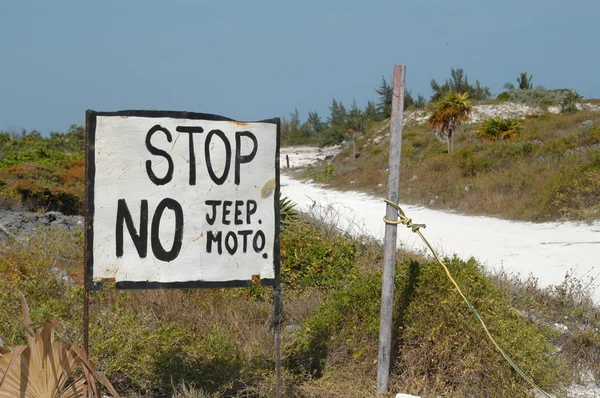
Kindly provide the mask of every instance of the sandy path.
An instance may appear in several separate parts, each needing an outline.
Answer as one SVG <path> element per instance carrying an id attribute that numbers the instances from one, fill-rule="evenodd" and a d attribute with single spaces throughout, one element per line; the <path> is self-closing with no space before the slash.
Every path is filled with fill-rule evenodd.
<path id="1" fill-rule="evenodd" d="M 503 268 L 508 272 L 526 277 L 531 274 L 537 278 L 542 286 L 561 284 L 567 273 L 572 274 L 587 284 L 593 280 L 595 302 L 600 303 L 600 290 L 598 286 L 600 271 L 600 222 L 589 224 L 569 222 L 538 223 L 516 222 L 486 217 L 477 217 L 441 212 L 420 207 L 403 205 L 404 212 L 416 223 L 423 223 L 427 225 L 423 232 L 437 250 L 446 255 L 456 254 L 465 259 L 473 256 L 490 270 Z M 324 189 L 318 186 L 301 182 L 282 174 L 281 181 L 282 195 L 288 196 L 304 210 L 312 209 L 335 223 L 341 229 L 356 233 L 366 233 L 379 239 L 383 238 L 384 226 L 382 218 L 385 213 L 385 205 L 382 199 L 356 192 L 341 192 Z M 401 226 L 398 235 L 398 244 L 410 250 L 426 250 L 418 237 L 409 230 Z"/>

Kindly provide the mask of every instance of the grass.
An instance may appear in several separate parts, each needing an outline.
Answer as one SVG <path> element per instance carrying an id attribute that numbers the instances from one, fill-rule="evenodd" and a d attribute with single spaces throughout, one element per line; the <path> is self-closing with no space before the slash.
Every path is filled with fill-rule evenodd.
<path id="1" fill-rule="evenodd" d="M 588 127 L 580 126 L 583 120 L 598 120 L 600 113 L 583 111 L 568 115 L 545 114 L 524 120 L 520 134 L 512 139 L 484 143 L 476 137 L 477 125 L 464 125 L 455 140 L 455 152 L 447 154 L 445 144 L 436 140 L 429 128 L 423 125 L 406 127 L 403 132 L 400 198 L 402 202 L 428 206 L 432 208 L 457 211 L 463 213 L 532 221 L 570 220 L 594 220 L 600 218 L 600 122 Z M 310 178 L 340 190 L 362 190 L 378 196 L 385 196 L 389 153 L 388 139 L 374 140 L 389 131 L 389 120 L 372 126 L 372 129 L 357 141 L 357 149 L 361 156 L 356 159 L 351 155 L 351 148 L 347 148 L 328 163 L 323 163 L 297 172 L 301 177 Z"/>
<path id="2" fill-rule="evenodd" d="M 271 290 L 267 288 L 122 292 L 109 285 L 92 295 L 91 359 L 123 396 L 190 397 L 226 396 L 267 397 L 274 396 L 274 376 Z M 282 322 L 285 397 L 362 397 L 375 395 L 376 368 L 382 249 L 377 242 L 365 238 L 352 239 L 321 221 L 302 216 L 291 222 L 282 233 L 282 266 L 285 310 Z M 483 335 L 482 330 L 437 265 L 417 255 L 399 252 L 397 269 L 393 361 L 391 389 L 429 396 L 467 396 L 484 392 L 491 396 L 526 396 L 531 388 L 516 376 Z M 447 259 L 454 276 L 481 313 L 493 333 L 517 363 L 544 387 L 560 392 L 583 371 L 598 375 L 600 311 L 590 302 L 586 284 L 567 278 L 562 285 L 541 290 L 534 280 L 519 281 L 502 274 L 487 276 L 474 260 Z M 0 333 L 19 343 L 19 305 L 15 292 L 23 291 L 30 304 L 32 318 L 37 322 L 54 317 L 66 330 L 61 339 L 81 344 L 82 289 L 81 285 L 82 233 L 44 228 L 22 239 L 22 245 L 8 239 L 0 243 Z M 554 327 L 556 322 L 566 325 L 568 332 Z"/>

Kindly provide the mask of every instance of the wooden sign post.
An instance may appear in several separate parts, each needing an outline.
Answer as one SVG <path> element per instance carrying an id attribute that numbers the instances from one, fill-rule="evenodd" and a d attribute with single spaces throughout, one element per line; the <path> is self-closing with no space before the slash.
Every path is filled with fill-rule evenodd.
<path id="1" fill-rule="evenodd" d="M 96 112 L 89 110 L 86 115 L 86 302 L 84 312 L 84 339 L 87 344 L 89 289 L 94 281 L 115 280 L 117 289 L 135 289 L 251 287 L 253 279 L 259 279 L 262 286 L 275 286 L 275 310 L 280 311 L 279 263 L 280 259 L 279 228 L 279 156 L 280 120 L 276 119 L 245 123 L 214 115 L 187 112 L 151 111 Z M 275 315 L 276 346 L 279 346 L 279 311 Z"/>
<path id="2" fill-rule="evenodd" d="M 393 305 L 396 255 L 397 225 L 387 223 L 385 227 L 384 246 L 384 254 L 380 325 L 377 384 L 378 392 L 387 392 L 389 379 L 392 332 Z M 397 204 L 399 200 L 400 178 L 401 146 L 402 136 L 404 96 L 406 65 L 395 65 L 393 74 L 392 93 L 392 107 L 390 141 L 388 179 L 388 200 Z M 396 221 L 398 217 L 397 210 L 387 204 L 386 209 L 386 220 Z"/>

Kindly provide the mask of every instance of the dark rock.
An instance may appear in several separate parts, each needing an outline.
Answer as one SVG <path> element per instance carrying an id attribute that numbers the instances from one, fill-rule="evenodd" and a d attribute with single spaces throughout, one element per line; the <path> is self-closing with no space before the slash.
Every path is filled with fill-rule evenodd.
<path id="1" fill-rule="evenodd" d="M 27 233 L 41 227 L 48 227 L 55 226 L 63 229 L 70 230 L 82 227 L 84 223 L 84 216 L 68 216 L 58 212 L 48 212 L 43 214 L 32 212 L 0 211 L 0 239 L 23 232 Z"/>

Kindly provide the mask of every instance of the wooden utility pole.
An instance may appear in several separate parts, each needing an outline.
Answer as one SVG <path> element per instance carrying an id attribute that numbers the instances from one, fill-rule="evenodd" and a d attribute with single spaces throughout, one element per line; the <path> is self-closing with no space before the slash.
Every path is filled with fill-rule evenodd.
<path id="1" fill-rule="evenodd" d="M 386 223 L 385 227 L 384 248 L 384 256 L 381 305 L 378 365 L 377 388 L 380 393 L 387 392 L 390 372 L 390 358 L 392 334 L 392 326 L 395 270 L 396 256 L 397 225 Z M 401 148 L 402 135 L 404 95 L 406 65 L 394 65 L 392 89 L 392 106 L 390 140 L 387 199 L 395 204 L 399 202 Z M 386 209 L 386 220 L 394 221 L 398 220 L 397 210 L 387 204 Z"/>

